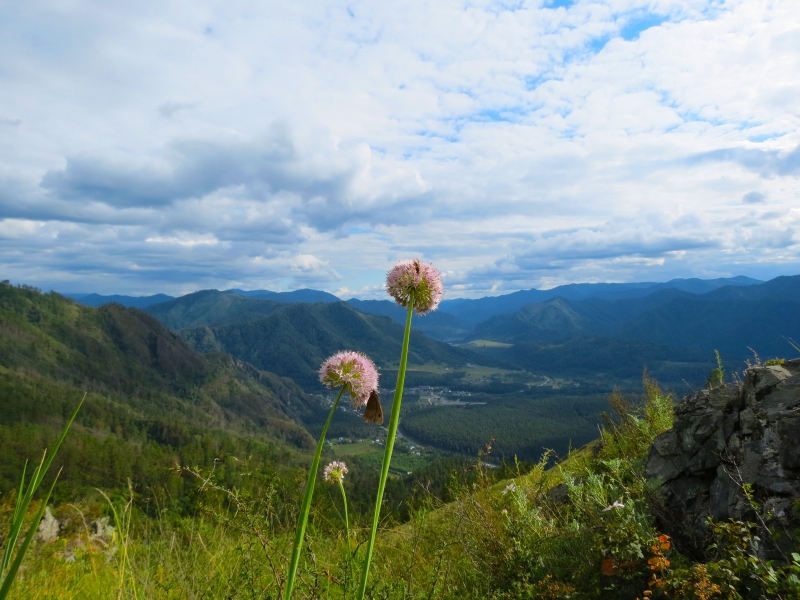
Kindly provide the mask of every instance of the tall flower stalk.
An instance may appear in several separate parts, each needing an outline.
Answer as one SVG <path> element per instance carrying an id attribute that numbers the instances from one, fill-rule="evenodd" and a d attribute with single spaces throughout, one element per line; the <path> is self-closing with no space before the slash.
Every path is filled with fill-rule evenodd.
<path id="1" fill-rule="evenodd" d="M 399 422 L 407 363 L 412 317 L 414 312 L 422 316 L 435 309 L 441 301 L 443 294 L 443 285 L 438 271 L 431 265 L 416 259 L 399 261 L 387 275 L 387 291 L 395 300 L 397 304 L 407 308 L 407 315 L 397 381 L 394 394 L 391 413 L 372 524 L 357 599 L 364 600 L 380 515 L 380 512 Z"/>
<path id="2" fill-rule="evenodd" d="M 310 468 L 309 477 L 300 510 L 293 549 L 287 579 L 284 598 L 290 600 L 293 590 L 317 475 L 325 437 L 334 413 L 344 392 L 349 391 L 354 407 L 365 406 L 372 392 L 378 388 L 378 374 L 374 364 L 366 355 L 356 352 L 345 351 L 333 355 L 322 364 L 319 373 L 320 381 L 330 389 L 340 387 L 339 392 L 332 406 L 322 430 L 315 455 Z"/>
<path id="3" fill-rule="evenodd" d="M 347 578 L 345 582 L 345 595 L 347 594 L 348 588 L 352 578 L 350 542 L 348 508 L 346 494 L 343 484 L 344 476 L 348 471 L 345 463 L 340 461 L 333 461 L 327 465 L 323 471 L 323 477 L 326 482 L 338 484 L 342 496 L 345 528 L 345 538 L 346 546 L 345 557 L 347 565 Z"/>

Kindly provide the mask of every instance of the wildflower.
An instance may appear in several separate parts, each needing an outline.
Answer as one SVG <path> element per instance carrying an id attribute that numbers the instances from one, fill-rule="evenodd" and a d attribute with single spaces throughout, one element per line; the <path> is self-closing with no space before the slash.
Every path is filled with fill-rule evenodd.
<path id="1" fill-rule="evenodd" d="M 354 408 L 366 405 L 371 393 L 378 389 L 378 372 L 373 362 L 364 354 L 351 351 L 343 351 L 335 354 L 327 359 L 321 366 L 319 373 L 320 381 L 329 388 L 343 386 L 350 394 Z"/>
<path id="2" fill-rule="evenodd" d="M 611 576 L 615 575 L 619 568 L 616 567 L 614 559 L 610 558 L 607 558 L 603 560 L 601 567 L 601 573 L 606 576 Z"/>
<path id="3" fill-rule="evenodd" d="M 310 474 L 299 511 L 294 543 L 284 591 L 284 600 L 291 599 L 301 552 L 321 456 L 327 431 L 339 402 L 345 391 L 349 392 L 355 407 L 366 404 L 371 394 L 378 388 L 378 374 L 374 364 L 366 355 L 357 352 L 345 351 L 333 355 L 322 364 L 319 373 L 321 382 L 329 388 L 340 387 L 339 392 L 332 405 L 319 439 L 315 455 L 311 464 Z M 326 481 L 334 480 L 338 482 L 345 502 L 345 523 L 349 538 L 349 526 L 347 521 L 346 504 L 342 479 L 347 470 L 344 463 L 333 462 L 325 470 Z"/>
<path id="4" fill-rule="evenodd" d="M 662 556 L 657 556 L 652 558 L 647 561 L 652 571 L 663 571 L 672 563 L 668 560 Z"/>
<path id="5" fill-rule="evenodd" d="M 345 463 L 340 461 L 333 461 L 326 466 L 323 471 L 323 477 L 326 482 L 335 482 L 342 483 L 344 476 L 348 471 Z"/>
<path id="6" fill-rule="evenodd" d="M 506 515 L 508 514 L 508 510 L 507 509 L 503 509 L 501 512 L 501 514 Z"/>
<path id="7" fill-rule="evenodd" d="M 407 308 L 407 314 L 397 378 L 389 423 L 387 429 L 385 448 L 376 498 L 369 540 L 366 547 L 362 573 L 356 600 L 364 600 L 369 572 L 380 516 L 381 507 L 400 418 L 410 339 L 412 317 L 414 312 L 423 315 L 435 309 L 441 301 L 443 294 L 443 285 L 439 273 L 432 265 L 423 263 L 418 259 L 399 261 L 387 275 L 387 290 L 398 304 Z M 372 418 L 374 410 L 365 415 Z"/>
<path id="8" fill-rule="evenodd" d="M 609 511 L 613 509 L 624 508 L 626 507 L 621 503 L 619 501 L 615 501 L 613 504 L 603 509 L 603 512 Z"/>
<path id="9" fill-rule="evenodd" d="M 516 487 L 514 483 L 512 482 L 506 486 L 501 495 L 505 495 L 510 492 L 514 492 L 516 491 Z"/>
<path id="10" fill-rule="evenodd" d="M 423 315 L 436 309 L 443 297 L 443 285 L 440 274 L 431 264 L 424 263 L 417 259 L 406 259 L 398 262 L 387 275 L 387 290 L 399 306 L 407 307 L 412 301 L 414 310 L 418 315 Z"/>

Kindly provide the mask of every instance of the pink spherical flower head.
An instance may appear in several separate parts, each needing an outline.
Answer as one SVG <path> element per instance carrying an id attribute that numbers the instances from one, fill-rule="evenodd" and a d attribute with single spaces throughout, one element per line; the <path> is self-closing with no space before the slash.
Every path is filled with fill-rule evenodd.
<path id="1" fill-rule="evenodd" d="M 319 371 L 320 381 L 329 388 L 344 386 L 351 396 L 354 408 L 366 405 L 371 393 L 378 389 L 378 372 L 373 362 L 364 354 L 351 351 L 343 351 L 335 354 L 327 359 L 321 366 Z"/>
<path id="2" fill-rule="evenodd" d="M 387 275 L 387 290 L 399 306 L 407 307 L 413 296 L 413 308 L 417 314 L 423 315 L 436 309 L 442 299 L 443 293 L 443 285 L 440 274 L 431 264 L 424 263 L 418 259 L 406 259 L 398 262 Z"/>
<path id="3" fill-rule="evenodd" d="M 323 477 L 326 482 L 335 482 L 342 483 L 344 476 L 348 471 L 345 463 L 340 461 L 333 461 L 326 466 L 323 471 Z"/>

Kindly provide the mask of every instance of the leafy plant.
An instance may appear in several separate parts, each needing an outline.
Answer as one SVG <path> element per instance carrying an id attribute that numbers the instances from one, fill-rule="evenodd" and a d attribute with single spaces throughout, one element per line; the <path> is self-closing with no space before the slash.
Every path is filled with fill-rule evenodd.
<path id="1" fill-rule="evenodd" d="M 717 364 L 716 368 L 712 370 L 707 379 L 706 384 L 707 388 L 713 388 L 724 384 L 725 373 L 719 351 L 714 350 Z"/>

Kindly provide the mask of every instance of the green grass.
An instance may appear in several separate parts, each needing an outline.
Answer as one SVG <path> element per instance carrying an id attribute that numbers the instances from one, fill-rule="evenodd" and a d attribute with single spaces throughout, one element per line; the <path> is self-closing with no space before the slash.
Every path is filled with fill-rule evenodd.
<path id="1" fill-rule="evenodd" d="M 754 552 L 747 524 L 720 524 L 716 530 L 717 549 L 710 552 L 705 564 L 682 555 L 662 540 L 653 525 L 652 498 L 642 474 L 642 459 L 655 435 L 671 424 L 671 399 L 651 385 L 644 408 L 633 412 L 617 401 L 617 424 L 604 429 L 602 439 L 578 450 L 548 469 L 547 456 L 534 467 L 498 483 L 495 472 L 473 463 L 468 482 L 453 482 L 454 500 L 445 504 L 426 492 L 422 481 L 406 523 L 384 522 L 379 533 L 367 597 L 403 600 L 443 599 L 538 600 L 569 598 L 576 600 L 635 600 L 650 588 L 653 598 L 737 598 L 749 588 L 750 597 L 797 597 L 797 582 L 789 576 L 800 564 L 767 563 Z M 121 530 L 109 548 L 94 542 L 84 532 L 75 509 L 70 533 L 58 542 L 33 548 L 13 589 L 14 598 L 47 599 L 125 599 L 274 598 L 280 594 L 281 579 L 291 541 L 292 515 L 280 517 L 281 489 L 257 497 L 225 489 L 218 478 L 205 473 L 201 508 L 194 517 L 179 517 L 170 510 L 159 510 L 150 518 L 133 509 L 130 526 Z M 352 599 L 354 586 L 347 578 L 347 551 L 357 560 L 368 533 L 366 517 L 354 515 L 351 542 L 345 542 L 340 519 L 335 515 L 339 496 L 323 485 L 316 495 L 295 599 Z M 553 502 L 546 492 L 561 482 L 568 482 L 564 503 Z M 340 446 L 360 459 L 374 453 L 362 442 Z M 114 501 L 119 522 L 132 513 L 124 499 Z M 649 561 L 667 559 L 671 564 L 654 572 Z M 8 518 L 10 507 L 0 504 L 0 527 Z M 701 596 L 710 589 L 720 589 L 720 594 Z M 625 507 L 606 510 L 616 500 Z M 660 586 L 648 583 L 655 572 Z M 72 563 L 63 559 L 68 553 L 76 558 Z"/>
<path id="2" fill-rule="evenodd" d="M 382 453 L 383 449 L 383 444 L 379 445 L 370 440 L 362 440 L 358 442 L 342 444 L 334 443 L 329 447 L 331 451 L 337 458 L 362 455 L 374 452 Z"/>
<path id="3" fill-rule="evenodd" d="M 460 347 L 471 348 L 510 348 L 513 344 L 488 340 L 478 339 L 480 340 L 473 340 L 469 342 L 461 344 L 455 344 Z"/>
<path id="4" fill-rule="evenodd" d="M 443 375 L 456 372 L 464 373 L 463 380 L 470 381 L 495 377 L 499 377 L 501 381 L 505 382 L 510 381 L 512 377 L 530 379 L 530 382 L 541 383 L 542 377 L 522 370 L 513 370 L 495 367 L 474 364 L 470 363 L 470 366 L 463 365 L 455 369 L 446 365 L 437 363 L 427 363 L 425 364 L 409 364 L 407 368 L 408 372 L 421 373 L 430 373 L 436 375 Z M 387 369 L 393 369 L 397 366 L 387 366 Z M 488 343 L 495 344 L 493 341 Z"/>

